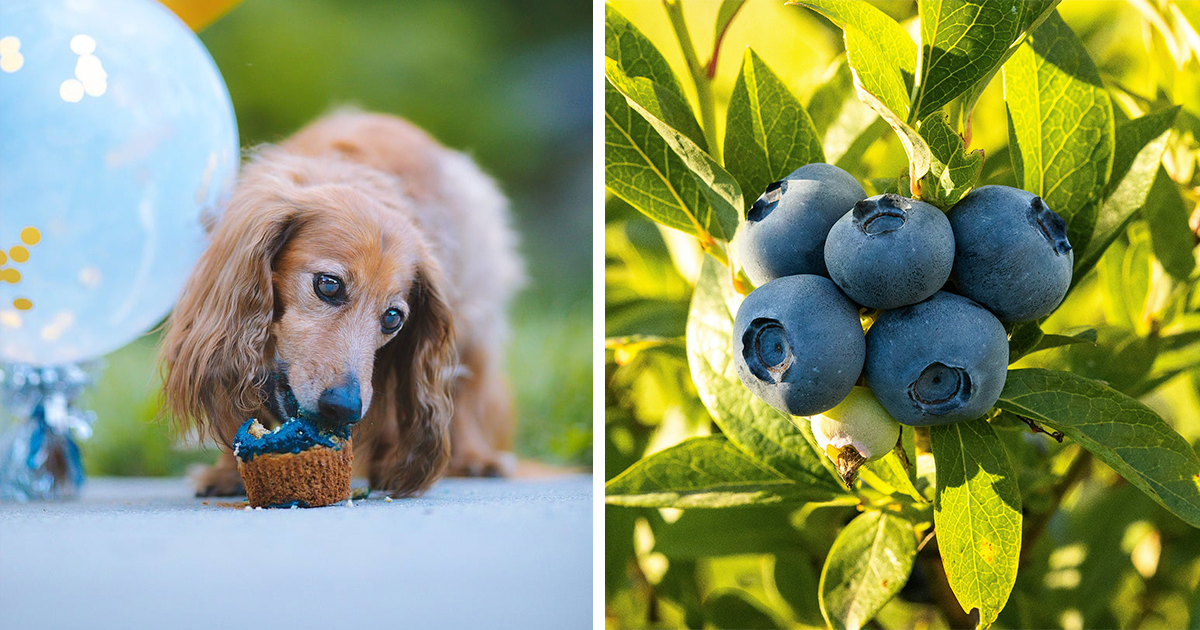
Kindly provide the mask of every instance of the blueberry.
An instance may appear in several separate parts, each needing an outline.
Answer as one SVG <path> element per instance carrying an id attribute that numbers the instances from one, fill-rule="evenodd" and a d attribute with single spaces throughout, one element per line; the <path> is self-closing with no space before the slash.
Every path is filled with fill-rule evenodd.
<path id="1" fill-rule="evenodd" d="M 893 449 L 899 440 L 900 426 L 877 400 L 869 388 L 856 385 L 843 401 L 831 409 L 810 418 L 813 433 L 818 445 L 834 463 L 845 484 L 850 488 L 859 467 L 866 462 L 880 459 Z"/>
<path id="2" fill-rule="evenodd" d="M 916 303 L 929 297 L 943 287 L 950 275 L 954 260 L 955 242 L 950 223 L 943 212 L 929 204 L 889 193 L 860 201 L 834 224 L 828 235 L 824 250 L 824 257 L 830 276 L 849 297 L 862 305 L 879 309 L 891 309 Z"/>
<path id="3" fill-rule="evenodd" d="M 957 242 L 952 278 L 961 293 L 985 306 L 1002 321 L 1015 322 L 1035 320 L 1050 314 L 1062 301 L 1070 285 L 1074 260 L 1072 249 L 1067 237 L 1065 221 L 1037 196 L 1015 188 L 992 185 L 975 189 L 960 201 L 948 215 Z"/>
<path id="4" fill-rule="evenodd" d="M 867 353 L 864 368 L 864 380 L 883 406 L 900 423 L 915 426 L 947 424 L 981 417 L 995 404 L 1005 383 L 1008 360 L 1008 341 L 1003 325 L 986 309 L 965 297 L 939 291 L 923 302 L 882 313 L 866 334 Z"/>
<path id="5" fill-rule="evenodd" d="M 750 279 L 758 286 L 779 277 L 801 274 L 814 274 L 828 277 L 824 255 L 825 240 L 831 226 L 857 202 L 867 196 L 862 186 L 849 174 L 835 166 L 823 163 L 812 163 L 799 168 L 782 180 L 772 183 L 747 212 L 746 220 L 735 240 L 736 253 Z"/>
<path id="6" fill-rule="evenodd" d="M 733 339 L 735 369 L 740 379 L 755 395 L 778 410 L 791 415 L 806 416 L 824 412 L 841 402 L 852 389 L 861 372 L 865 350 L 865 341 L 856 306 L 827 278 L 809 274 L 783 277 L 766 283 L 751 292 L 742 303 L 735 317 Z"/>

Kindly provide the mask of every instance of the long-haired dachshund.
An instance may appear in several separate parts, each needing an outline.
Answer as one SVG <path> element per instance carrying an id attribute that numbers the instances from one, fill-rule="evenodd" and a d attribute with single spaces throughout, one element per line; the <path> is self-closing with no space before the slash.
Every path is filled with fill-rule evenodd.
<path id="1" fill-rule="evenodd" d="M 467 156 L 445 148 L 410 123 L 391 116 L 344 111 L 320 119 L 277 146 L 260 148 L 244 167 L 229 205 L 211 231 L 211 243 L 195 268 L 170 319 L 161 348 L 167 407 L 178 422 L 196 425 L 227 448 L 218 462 L 196 478 L 198 495 L 230 495 L 244 492 L 229 446 L 238 427 L 249 417 L 277 423 L 304 411 L 331 423 L 354 423 L 355 473 L 367 477 L 371 486 L 401 497 L 419 494 L 443 474 L 492 475 L 508 473 L 513 426 L 510 395 L 502 373 L 502 348 L 507 334 L 506 307 L 523 276 L 503 195 Z"/>

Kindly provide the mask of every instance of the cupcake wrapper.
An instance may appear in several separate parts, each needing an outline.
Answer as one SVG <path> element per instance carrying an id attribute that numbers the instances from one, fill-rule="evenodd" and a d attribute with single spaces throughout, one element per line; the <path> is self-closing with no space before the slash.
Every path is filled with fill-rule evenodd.
<path id="1" fill-rule="evenodd" d="M 254 507 L 288 507 L 295 504 L 301 507 L 319 507 L 329 505 L 349 498 L 353 452 L 351 441 L 346 439 L 338 450 L 318 445 L 298 453 L 260 454 L 245 463 L 238 457 L 238 468 L 242 478 L 250 505 Z"/>

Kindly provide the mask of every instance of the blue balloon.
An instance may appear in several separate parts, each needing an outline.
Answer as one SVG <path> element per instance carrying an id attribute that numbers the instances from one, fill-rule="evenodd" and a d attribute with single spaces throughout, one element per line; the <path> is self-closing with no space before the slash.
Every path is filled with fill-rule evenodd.
<path id="1" fill-rule="evenodd" d="M 118 349 L 160 321 L 173 306 L 191 269 L 205 246 L 205 225 L 215 221 L 233 186 L 239 161 L 238 133 L 229 94 L 210 56 L 189 28 L 154 0 L 3 0 L 0 4 L 0 361 L 55 365 L 90 359 Z"/>

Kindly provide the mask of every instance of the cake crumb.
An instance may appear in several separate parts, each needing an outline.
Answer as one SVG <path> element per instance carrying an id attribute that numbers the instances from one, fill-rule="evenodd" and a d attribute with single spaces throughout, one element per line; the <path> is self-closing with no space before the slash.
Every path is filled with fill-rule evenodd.
<path id="1" fill-rule="evenodd" d="M 385 502 L 393 502 L 393 500 L 391 496 L 385 496 L 384 499 Z"/>
<path id="2" fill-rule="evenodd" d="M 260 439 L 269 432 L 266 429 L 262 424 L 255 420 L 248 429 L 248 431 L 255 439 Z"/>
<path id="3" fill-rule="evenodd" d="M 250 511 L 253 509 L 250 505 L 246 505 L 243 509 L 245 511 Z"/>
<path id="4" fill-rule="evenodd" d="M 354 507 L 353 498 L 348 498 L 346 503 L 347 507 Z"/>

